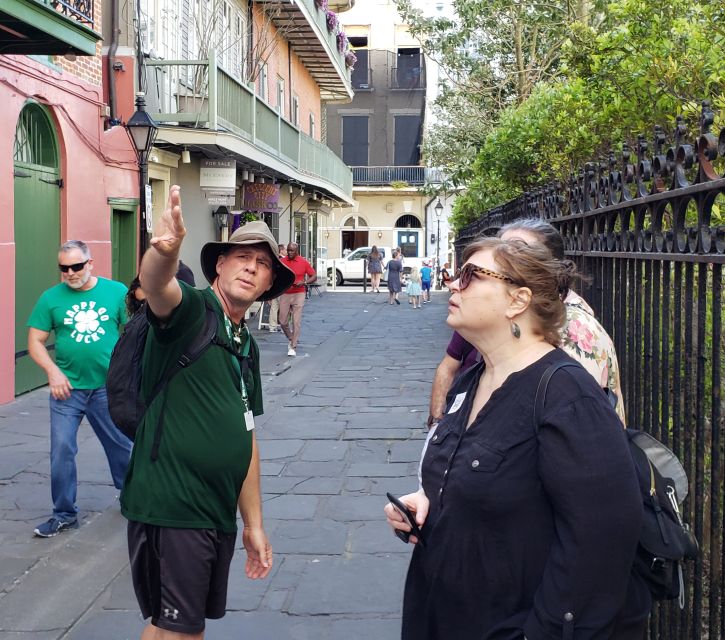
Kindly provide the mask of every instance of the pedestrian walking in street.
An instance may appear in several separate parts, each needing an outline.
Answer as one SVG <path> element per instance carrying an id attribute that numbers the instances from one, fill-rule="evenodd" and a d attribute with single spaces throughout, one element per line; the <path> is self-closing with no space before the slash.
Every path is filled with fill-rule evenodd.
<path id="1" fill-rule="evenodd" d="M 420 271 L 421 275 L 422 303 L 429 303 L 430 301 L 431 280 L 432 272 L 429 262 L 425 261 Z"/>
<path id="2" fill-rule="evenodd" d="M 446 262 L 440 270 L 439 275 L 440 280 L 440 284 L 448 288 L 452 280 L 450 273 L 450 263 Z"/>
<path id="3" fill-rule="evenodd" d="M 418 308 L 422 308 L 421 299 L 421 294 L 422 290 L 421 283 L 421 277 L 420 272 L 417 266 L 413 266 L 411 270 L 407 287 L 407 291 L 409 299 L 411 302 L 414 309 Z"/>
<path id="4" fill-rule="evenodd" d="M 553 259 L 547 248 L 518 241 L 489 238 L 468 245 L 459 279 L 452 282 L 447 322 L 482 354 L 482 361 L 459 378 L 451 391 L 455 399 L 438 426 L 423 460 L 421 489 L 400 499 L 413 514 L 422 534 L 409 538 L 416 543 L 405 586 L 402 639 L 430 640 L 450 637 L 451 628 L 460 639 L 591 637 L 642 640 L 651 606 L 649 589 L 632 570 L 642 516 L 642 503 L 625 433 L 618 418 L 596 381 L 579 364 L 554 372 L 535 426 L 534 406 L 542 377 L 552 364 L 575 361 L 557 347 L 567 312 L 561 297 L 574 275 L 569 264 Z M 408 533 L 412 528 L 390 503 L 384 508 L 391 527 Z"/>
<path id="5" fill-rule="evenodd" d="M 102 445 L 109 465 L 114 486 L 122 489 L 133 443 L 115 427 L 110 417 L 105 384 L 111 353 L 119 336 L 119 327 L 126 322 L 125 301 L 126 285 L 93 275 L 93 261 L 89 247 L 81 240 L 70 240 L 60 247 L 58 261 L 62 282 L 47 290 L 40 296 L 28 320 L 28 349 L 31 359 L 47 373 L 50 392 L 50 467 L 53 516 L 33 530 L 37 537 L 52 537 L 66 529 L 77 527 L 77 434 L 82 418 L 86 417 Z M 46 344 L 51 332 L 55 333 L 55 361 L 50 357 Z"/>
<path id="6" fill-rule="evenodd" d="M 392 257 L 388 262 L 386 267 L 387 271 L 387 285 L 389 293 L 389 304 L 400 304 L 398 297 L 402 289 L 401 281 L 401 277 L 403 266 L 399 251 L 397 249 L 392 251 Z"/>
<path id="7" fill-rule="evenodd" d="M 266 578 L 272 566 L 272 550 L 263 526 L 259 457 L 253 419 L 263 411 L 258 347 L 244 322 L 245 311 L 256 301 L 271 300 L 292 284 L 295 275 L 278 260 L 276 242 L 265 223 L 256 220 L 238 228 L 226 242 L 209 242 L 202 247 L 200 259 L 204 275 L 212 285 L 201 292 L 174 278 L 185 232 L 179 186 L 172 186 L 159 228 L 141 262 L 140 281 L 146 296 L 150 326 L 142 367 L 141 393 L 147 398 L 170 364 L 175 362 L 207 325 L 208 308 L 216 319 L 216 330 L 211 344 L 190 366 L 172 377 L 148 408 L 137 432 L 133 453 L 121 499 L 122 514 L 128 519 L 128 540 L 132 579 L 143 618 L 151 618 L 141 638 L 203 637 L 206 618 L 221 618 L 225 612 L 229 568 L 235 548 L 237 507 L 243 522 L 242 542 L 247 554 L 245 573 L 250 579 Z"/>
<path id="8" fill-rule="evenodd" d="M 280 332 L 279 313 L 279 305 L 280 299 L 277 297 L 269 301 L 269 315 L 268 322 L 269 332 Z M 286 255 L 286 245 L 282 244 L 278 244 L 278 255 L 280 259 L 284 258 Z"/>
<path id="9" fill-rule="evenodd" d="M 379 293 L 379 288 L 384 268 L 384 256 L 374 244 L 368 257 L 368 271 L 371 277 L 371 288 L 374 293 Z"/>
<path id="10" fill-rule="evenodd" d="M 315 270 L 307 260 L 299 255 L 299 247 L 297 243 L 288 243 L 287 248 L 287 255 L 282 259 L 282 263 L 295 274 L 294 284 L 281 296 L 279 306 L 279 319 L 282 330 L 289 341 L 287 356 L 296 356 L 296 351 L 301 329 L 303 308 L 305 303 L 306 285 L 310 285 L 316 282 L 317 278 Z M 291 312 L 293 325 L 289 327 L 289 318 Z"/>

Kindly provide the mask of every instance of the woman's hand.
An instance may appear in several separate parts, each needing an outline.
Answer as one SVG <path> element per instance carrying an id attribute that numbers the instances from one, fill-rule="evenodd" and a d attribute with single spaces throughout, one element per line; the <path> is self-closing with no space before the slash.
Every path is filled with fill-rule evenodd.
<path id="1" fill-rule="evenodd" d="M 400 501 L 414 514 L 416 522 L 421 528 L 426 520 L 429 508 L 429 501 L 422 488 L 416 492 L 400 497 Z M 388 501 L 384 509 L 388 523 L 394 531 L 399 530 L 410 532 L 411 528 L 404 516 Z M 409 542 L 415 544 L 419 541 L 415 535 L 410 535 Z"/>

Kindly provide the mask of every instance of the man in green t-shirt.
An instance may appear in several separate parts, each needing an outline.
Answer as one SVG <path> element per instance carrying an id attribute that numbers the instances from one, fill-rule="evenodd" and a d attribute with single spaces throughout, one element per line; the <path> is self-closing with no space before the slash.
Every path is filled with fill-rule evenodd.
<path id="1" fill-rule="evenodd" d="M 246 575 L 253 579 L 267 577 L 272 565 L 272 552 L 263 525 L 258 451 L 254 431 L 254 416 L 263 413 L 258 348 L 243 320 L 251 303 L 276 298 L 293 283 L 294 275 L 277 257 L 277 243 L 264 222 L 251 222 L 234 232 L 227 242 L 209 242 L 201 250 L 201 266 L 211 286 L 202 292 L 176 280 L 179 251 L 186 232 L 181 211 L 179 186 L 173 186 L 157 233 L 143 259 L 139 276 L 146 298 L 150 326 L 142 366 L 141 393 L 147 398 L 170 364 L 175 363 L 205 326 L 206 308 L 217 315 L 217 331 L 213 344 L 193 363 L 176 374 L 150 404 L 139 427 L 121 501 L 122 514 L 127 518 L 132 579 L 143 617 L 151 619 L 141 638 L 203 638 L 206 618 L 221 618 L 225 612 L 229 568 L 235 546 L 237 508 L 243 521 L 243 545 L 247 552 Z"/>
<path id="2" fill-rule="evenodd" d="M 76 470 L 77 434 L 81 419 L 86 416 L 102 445 L 106 454 L 115 488 L 122 489 L 132 446 L 131 441 L 117 429 L 110 418 L 105 385 L 111 352 L 119 336 L 119 326 L 126 322 L 125 301 L 126 288 L 124 284 L 92 275 L 93 263 L 88 246 L 83 241 L 71 240 L 61 246 L 58 259 L 63 282 L 42 293 L 29 318 L 28 350 L 30 356 L 47 374 L 50 391 L 51 463 L 51 491 L 53 503 L 53 517 L 35 528 L 34 533 L 40 537 L 52 537 L 65 529 L 77 527 L 77 474 Z M 50 357 L 46 344 L 51 332 L 55 333 L 55 361 Z"/>

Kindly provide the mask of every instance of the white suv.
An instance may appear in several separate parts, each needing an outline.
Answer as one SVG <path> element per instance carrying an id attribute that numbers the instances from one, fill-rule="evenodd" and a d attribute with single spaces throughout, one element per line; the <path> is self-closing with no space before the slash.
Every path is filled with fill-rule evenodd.
<path id="1" fill-rule="evenodd" d="M 346 281 L 352 281 L 363 282 L 364 259 L 370 254 L 371 247 L 360 247 L 343 258 L 334 259 L 335 279 L 336 286 L 340 286 Z M 392 254 L 390 247 L 377 247 L 383 258 L 385 264 Z M 327 278 L 328 276 L 328 286 L 332 286 L 333 267 L 328 264 L 332 261 L 328 259 Z"/>

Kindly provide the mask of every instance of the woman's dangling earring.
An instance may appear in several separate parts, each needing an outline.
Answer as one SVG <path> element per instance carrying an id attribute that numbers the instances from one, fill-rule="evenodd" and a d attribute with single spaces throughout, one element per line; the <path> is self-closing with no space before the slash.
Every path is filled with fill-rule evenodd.
<path id="1" fill-rule="evenodd" d="M 520 339 L 521 335 L 521 331 L 520 328 L 517 323 L 515 323 L 512 319 L 510 322 L 510 327 L 511 333 L 515 339 Z"/>

